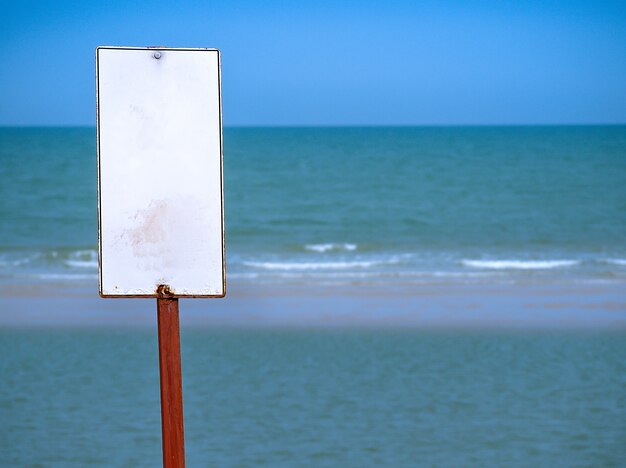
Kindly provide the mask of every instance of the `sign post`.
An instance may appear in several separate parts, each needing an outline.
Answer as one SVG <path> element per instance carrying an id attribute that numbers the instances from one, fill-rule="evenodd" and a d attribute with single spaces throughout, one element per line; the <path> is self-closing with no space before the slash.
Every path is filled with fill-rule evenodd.
<path id="1" fill-rule="evenodd" d="M 220 55 L 217 49 L 177 49 L 173 48 L 97 47 L 96 52 L 98 170 L 99 294 L 104 298 L 130 297 L 157 298 L 157 308 L 163 449 L 164 467 L 184 467 L 184 435 L 178 298 L 220 298 L 225 296 L 225 277 Z"/>
<path id="2" fill-rule="evenodd" d="M 161 403 L 162 438 L 163 450 L 163 466 L 168 467 L 184 467 L 184 433 L 180 344 L 178 299 L 157 298 L 157 310 Z"/>

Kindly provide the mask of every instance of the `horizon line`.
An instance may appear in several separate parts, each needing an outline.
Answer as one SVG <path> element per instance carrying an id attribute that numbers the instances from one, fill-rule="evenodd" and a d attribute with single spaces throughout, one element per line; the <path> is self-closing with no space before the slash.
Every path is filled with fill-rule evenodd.
<path id="1" fill-rule="evenodd" d="M 284 128 L 392 128 L 448 128 L 489 127 L 589 127 L 626 126 L 626 122 L 608 122 L 606 123 L 458 123 L 440 124 L 436 123 L 424 124 L 247 124 L 223 125 L 223 129 L 267 128 L 269 129 L 273 128 L 277 129 Z M 0 124 L 0 128 L 92 128 L 96 129 L 96 123 L 92 124 Z"/>

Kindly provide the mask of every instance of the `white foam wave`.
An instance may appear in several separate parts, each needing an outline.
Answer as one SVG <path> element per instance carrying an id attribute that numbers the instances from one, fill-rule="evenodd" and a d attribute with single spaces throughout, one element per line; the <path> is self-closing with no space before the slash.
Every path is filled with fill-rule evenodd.
<path id="1" fill-rule="evenodd" d="M 68 260 L 63 263 L 68 266 L 78 268 L 98 268 L 98 265 L 97 261 L 90 261 L 72 260 Z"/>
<path id="2" fill-rule="evenodd" d="M 379 278 L 381 279 L 388 278 L 392 279 L 397 278 L 418 278 L 422 279 L 435 278 L 492 278 L 499 275 L 497 272 L 463 272 L 441 271 L 425 272 L 427 271 L 340 271 L 322 272 L 316 271 L 312 272 L 300 271 L 286 272 L 288 271 L 276 271 L 271 273 L 261 274 L 230 274 L 229 278 L 233 279 L 256 278 L 300 278 L 304 279 L 311 278 Z"/>
<path id="3" fill-rule="evenodd" d="M 97 255 L 97 251 L 93 250 L 76 250 L 78 251 L 70 252 L 69 259 L 64 261 L 64 264 L 67 266 L 77 268 L 98 268 Z"/>
<path id="4" fill-rule="evenodd" d="M 46 273 L 37 274 L 29 275 L 28 277 L 37 279 L 50 280 L 83 280 L 87 279 L 92 280 L 99 278 L 96 274 L 66 274 Z"/>
<path id="5" fill-rule="evenodd" d="M 305 249 L 311 251 L 322 253 L 332 251 L 354 251 L 358 248 L 357 244 L 347 243 L 324 243 L 322 244 L 308 244 L 304 246 Z"/>
<path id="6" fill-rule="evenodd" d="M 605 261 L 608 263 L 621 266 L 626 266 L 626 259 L 606 259 Z"/>
<path id="7" fill-rule="evenodd" d="M 387 262 L 375 261 L 350 261 L 342 262 L 338 261 L 336 262 L 243 262 L 244 265 L 256 268 L 271 270 L 328 270 L 339 269 L 362 268 L 367 268 Z"/>
<path id="8" fill-rule="evenodd" d="M 256 279 L 260 276 L 259 275 L 258 273 L 229 273 L 228 275 L 228 279 Z"/>
<path id="9" fill-rule="evenodd" d="M 529 270 L 561 268 L 573 266 L 579 264 L 579 261 L 573 260 L 462 260 L 461 263 L 465 266 L 474 268 L 495 269 L 508 269 Z"/>
<path id="10" fill-rule="evenodd" d="M 30 263 L 35 257 L 36 256 L 29 256 L 31 257 L 26 257 L 14 259 L 0 259 L 0 267 L 20 266 L 23 265 Z"/>
<path id="11" fill-rule="evenodd" d="M 69 256 L 70 256 L 71 259 L 82 260 L 97 260 L 97 255 L 98 255 L 96 250 L 90 250 L 79 250 L 71 252 Z"/>

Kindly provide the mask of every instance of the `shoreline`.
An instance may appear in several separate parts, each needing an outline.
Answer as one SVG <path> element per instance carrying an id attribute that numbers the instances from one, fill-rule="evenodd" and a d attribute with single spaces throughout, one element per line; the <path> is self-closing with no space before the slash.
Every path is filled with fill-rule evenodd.
<path id="1" fill-rule="evenodd" d="M 562 283 L 554 284 L 461 284 L 334 286 L 315 287 L 300 285 L 256 285 L 230 281 L 228 285 L 226 298 L 216 300 L 180 299 L 181 326 L 252 327 L 332 327 L 459 329 L 611 329 L 626 330 L 626 295 L 622 284 L 605 283 L 591 284 Z M 95 285 L 46 285 L 5 285 L 0 294 L 0 327 L 101 326 L 155 326 L 155 299 L 101 299 Z"/>

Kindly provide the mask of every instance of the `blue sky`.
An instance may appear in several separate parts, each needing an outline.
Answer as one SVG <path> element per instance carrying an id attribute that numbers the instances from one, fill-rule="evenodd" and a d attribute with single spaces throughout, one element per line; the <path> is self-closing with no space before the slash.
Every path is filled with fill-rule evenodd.
<path id="1" fill-rule="evenodd" d="M 224 125 L 405 125 L 626 123 L 626 2 L 578 1 L 484 1 L 292 2 L 268 0 L 264 2 L 205 1 L 175 2 L 131 0 L 89 1 L 53 1 L 3 2 L 0 23 L 0 125 L 95 125 L 94 48 L 98 45 L 163 45 L 175 47 L 216 47 L 222 50 L 223 111 Z"/>

